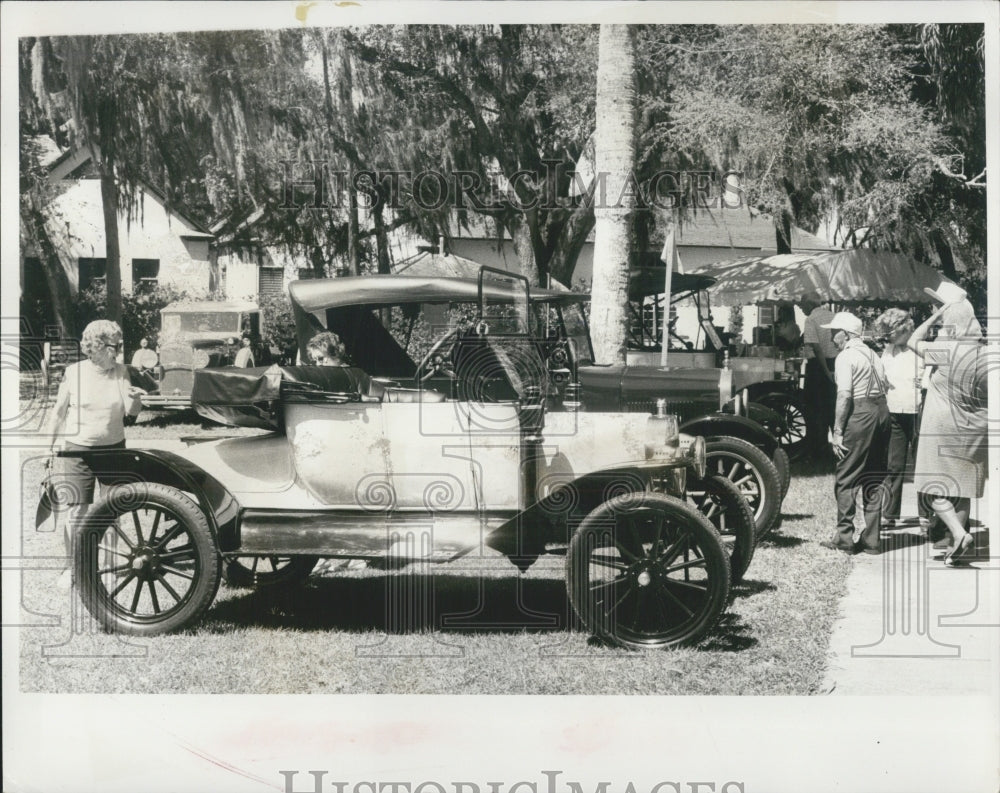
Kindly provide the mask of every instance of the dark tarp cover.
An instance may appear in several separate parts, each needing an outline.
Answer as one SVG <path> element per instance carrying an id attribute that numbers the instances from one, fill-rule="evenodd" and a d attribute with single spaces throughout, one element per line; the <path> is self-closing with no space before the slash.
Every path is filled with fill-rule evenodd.
<path id="1" fill-rule="evenodd" d="M 365 387 L 364 378 L 358 376 L 358 370 L 350 367 L 288 366 L 273 365 L 268 367 L 239 368 L 229 367 L 195 370 L 191 399 L 199 415 L 222 424 L 269 429 L 279 429 L 281 424 L 280 407 L 282 396 L 310 394 L 348 394 L 359 398 Z"/>

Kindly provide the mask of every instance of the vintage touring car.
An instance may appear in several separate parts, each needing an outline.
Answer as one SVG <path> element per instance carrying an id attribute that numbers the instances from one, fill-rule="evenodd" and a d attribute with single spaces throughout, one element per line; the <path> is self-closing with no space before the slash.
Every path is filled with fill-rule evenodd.
<path id="1" fill-rule="evenodd" d="M 182 301 L 168 304 L 160 311 L 161 325 L 158 341 L 159 363 L 156 390 L 143 397 L 143 406 L 150 408 L 190 408 L 195 371 L 203 368 L 224 366 L 231 363 L 238 348 L 238 340 L 245 335 L 255 341 L 260 338 L 260 310 L 256 304 L 248 302 Z"/>
<path id="2" fill-rule="evenodd" d="M 558 320 L 567 302 L 582 297 L 529 288 L 526 281 L 483 269 L 478 280 L 377 276 L 296 282 L 290 289 L 301 349 L 318 330 L 334 330 L 345 344 L 352 367 L 209 368 L 197 371 L 192 398 L 201 413 L 232 424 L 271 429 L 266 434 L 205 442 L 174 452 L 132 449 L 91 455 L 96 467 L 130 480 L 110 488 L 77 529 L 74 575 L 84 604 L 109 631 L 149 636 L 190 625 L 210 607 L 224 569 L 232 582 L 262 585 L 307 576 L 318 558 L 445 562 L 489 546 L 525 571 L 541 554 L 564 553 L 569 600 L 586 629 L 603 640 L 629 648 L 666 647 L 695 642 L 712 628 L 725 608 L 731 581 L 744 573 L 754 549 L 754 516 L 736 486 L 724 477 L 706 474 L 705 440 L 678 432 L 676 418 L 659 409 L 649 413 L 580 410 L 577 343 Z"/>

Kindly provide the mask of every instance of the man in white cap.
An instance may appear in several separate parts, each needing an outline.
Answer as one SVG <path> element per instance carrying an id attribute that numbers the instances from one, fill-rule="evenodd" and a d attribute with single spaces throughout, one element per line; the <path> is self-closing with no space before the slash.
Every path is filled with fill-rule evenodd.
<path id="1" fill-rule="evenodd" d="M 839 351 L 835 361 L 836 403 L 831 447 L 837 460 L 835 486 L 838 520 L 832 541 L 820 543 L 825 547 L 850 553 L 861 551 L 872 554 L 880 553 L 879 533 L 881 521 L 882 485 L 885 474 L 891 425 L 886 398 L 886 379 L 881 362 L 862 340 L 862 321 L 849 312 L 839 312 L 824 327 L 832 333 L 833 341 Z M 865 526 L 857 547 L 853 541 L 857 491 L 860 487 L 863 496 Z"/>
<path id="2" fill-rule="evenodd" d="M 833 319 L 834 313 L 821 304 L 815 295 L 808 295 L 799 300 L 799 306 L 805 317 L 802 339 L 806 362 L 804 394 L 809 409 L 806 413 L 806 434 L 805 445 L 808 449 L 810 456 L 828 459 L 827 437 L 833 420 L 835 403 L 834 360 L 838 352 L 827 331 L 822 328 Z"/>

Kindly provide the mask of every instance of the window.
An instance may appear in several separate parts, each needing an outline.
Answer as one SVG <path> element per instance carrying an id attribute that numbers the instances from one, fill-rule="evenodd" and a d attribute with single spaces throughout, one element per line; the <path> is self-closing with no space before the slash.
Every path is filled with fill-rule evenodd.
<path id="1" fill-rule="evenodd" d="M 82 257 L 78 259 L 78 290 L 82 292 L 97 284 L 106 285 L 106 258 L 86 258 Z"/>
<path id="2" fill-rule="evenodd" d="M 281 294 L 283 290 L 283 269 L 279 267 L 260 267 L 258 273 L 258 292 L 260 296 Z"/>
<path id="3" fill-rule="evenodd" d="M 132 275 L 133 291 L 148 291 L 153 289 L 157 286 L 157 282 L 159 266 L 159 260 L 151 259 L 134 259 L 132 261 Z"/>

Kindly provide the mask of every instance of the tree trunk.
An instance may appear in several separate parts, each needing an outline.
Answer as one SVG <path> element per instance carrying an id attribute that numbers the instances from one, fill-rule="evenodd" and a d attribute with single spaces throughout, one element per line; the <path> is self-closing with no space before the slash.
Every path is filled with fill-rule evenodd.
<path id="1" fill-rule="evenodd" d="M 391 274 L 391 262 L 389 252 L 389 241 L 383 214 L 385 202 L 380 199 L 373 211 L 373 223 L 376 242 L 377 270 L 379 274 Z"/>
<path id="2" fill-rule="evenodd" d="M 113 174 L 105 174 L 102 166 L 101 179 L 101 189 L 105 234 L 106 256 L 106 288 L 107 298 L 105 318 L 121 324 L 122 316 L 121 270 L 118 225 L 118 193 Z"/>
<path id="3" fill-rule="evenodd" d="M 357 199 L 357 195 L 354 190 L 350 190 L 349 195 L 348 218 L 348 266 L 353 274 L 359 276 L 363 274 L 361 268 L 359 252 L 359 209 Z"/>
<path id="4" fill-rule="evenodd" d="M 54 316 L 60 338 L 73 338 L 77 337 L 76 328 L 75 306 L 67 274 L 45 229 L 42 213 L 33 205 L 21 214 L 22 222 L 38 254 L 48 290 Z M 32 332 L 37 335 L 44 333 L 44 328 L 33 328 Z"/>
<path id="5" fill-rule="evenodd" d="M 791 214 L 786 210 L 782 210 L 779 216 L 775 221 L 776 249 L 777 254 L 788 254 L 792 253 L 791 243 Z"/>
<path id="6" fill-rule="evenodd" d="M 591 312 L 590 319 L 596 362 L 603 364 L 624 364 L 626 355 L 628 276 L 633 244 L 631 222 L 637 198 L 631 193 L 622 194 L 634 165 L 636 152 L 635 139 L 636 75 L 633 32 L 630 26 L 601 24 L 600 30 L 596 106 L 596 173 L 607 174 L 607 196 L 605 201 L 598 200 L 595 207 L 595 239 Z"/>
<path id="7" fill-rule="evenodd" d="M 951 248 L 948 241 L 939 229 L 934 229 L 931 234 L 931 239 L 940 261 L 940 268 L 943 275 L 954 281 L 958 280 L 954 259 Z"/>
<path id="8" fill-rule="evenodd" d="M 536 259 L 536 253 L 533 241 L 533 234 L 526 216 L 522 215 L 511 222 L 509 231 L 519 262 L 521 274 L 527 278 L 532 286 L 542 285 L 540 281 L 540 269 Z"/>
<path id="9" fill-rule="evenodd" d="M 554 248 L 548 264 L 549 271 L 553 278 L 568 287 L 572 287 L 572 277 L 581 251 L 590 232 L 595 227 L 595 217 L 593 208 L 580 207 L 570 216 L 562 230 Z"/>

